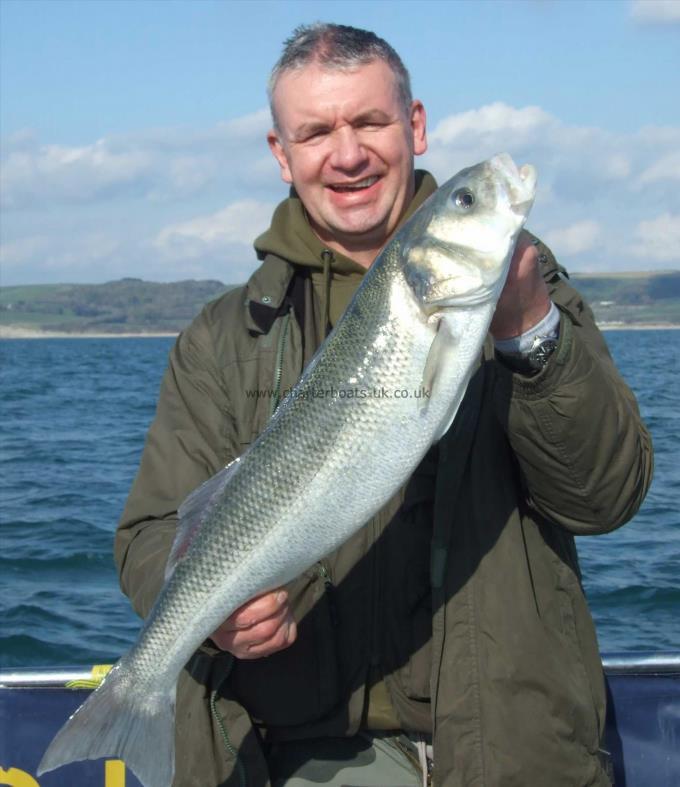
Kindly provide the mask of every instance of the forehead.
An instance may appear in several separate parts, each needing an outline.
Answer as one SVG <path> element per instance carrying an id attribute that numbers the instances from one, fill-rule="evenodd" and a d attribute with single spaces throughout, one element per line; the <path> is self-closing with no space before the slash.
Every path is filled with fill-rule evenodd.
<path id="1" fill-rule="evenodd" d="M 344 119 L 376 109 L 389 114 L 397 114 L 401 109 L 396 77 L 388 64 L 381 60 L 374 60 L 369 63 L 349 69 L 329 68 L 315 61 L 299 69 L 283 72 L 276 83 L 273 98 L 279 124 L 283 126 L 289 126 L 312 119 L 325 120 Z"/>

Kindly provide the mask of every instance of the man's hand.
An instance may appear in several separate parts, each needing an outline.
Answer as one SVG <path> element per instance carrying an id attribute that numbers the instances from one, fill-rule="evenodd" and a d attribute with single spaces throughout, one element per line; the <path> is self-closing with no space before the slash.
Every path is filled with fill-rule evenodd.
<path id="1" fill-rule="evenodd" d="M 240 659 L 254 659 L 268 656 L 291 645 L 296 639 L 297 629 L 289 606 L 286 591 L 278 589 L 252 599 L 238 609 L 210 636 L 216 646 Z"/>
<path id="2" fill-rule="evenodd" d="M 550 300 L 547 286 L 539 269 L 538 252 L 529 235 L 523 231 L 519 237 L 509 270 L 506 282 L 498 302 L 490 328 L 493 337 L 498 340 L 519 336 L 541 321 L 550 310 Z"/>

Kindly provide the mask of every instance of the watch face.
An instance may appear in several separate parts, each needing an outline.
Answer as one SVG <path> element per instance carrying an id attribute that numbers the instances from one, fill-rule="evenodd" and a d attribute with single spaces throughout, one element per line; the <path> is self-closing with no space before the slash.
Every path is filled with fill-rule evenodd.
<path id="1" fill-rule="evenodd" d="M 535 344 L 528 356 L 531 364 L 534 368 L 539 369 L 544 367 L 557 346 L 557 340 L 549 338 L 539 339 L 538 336 Z"/>

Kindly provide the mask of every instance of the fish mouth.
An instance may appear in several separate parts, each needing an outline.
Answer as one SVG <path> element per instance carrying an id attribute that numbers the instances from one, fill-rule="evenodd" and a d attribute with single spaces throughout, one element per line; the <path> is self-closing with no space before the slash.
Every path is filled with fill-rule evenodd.
<path id="1" fill-rule="evenodd" d="M 380 176 L 376 175 L 372 175 L 353 182 L 327 184 L 327 188 L 328 188 L 336 193 L 350 193 L 360 191 L 369 188 L 379 181 Z"/>
<path id="2" fill-rule="evenodd" d="M 535 196 L 537 180 L 537 173 L 535 168 L 529 164 L 524 164 L 519 168 L 518 173 L 524 188 L 521 190 L 523 198 L 512 202 L 511 207 L 514 213 L 525 215 L 532 206 Z"/>
<path id="3" fill-rule="evenodd" d="M 505 153 L 500 153 L 490 159 L 488 164 L 497 172 L 505 186 L 511 208 L 515 213 L 525 215 L 534 201 L 537 182 L 537 171 L 531 164 L 525 164 L 518 168 L 509 154 Z"/>

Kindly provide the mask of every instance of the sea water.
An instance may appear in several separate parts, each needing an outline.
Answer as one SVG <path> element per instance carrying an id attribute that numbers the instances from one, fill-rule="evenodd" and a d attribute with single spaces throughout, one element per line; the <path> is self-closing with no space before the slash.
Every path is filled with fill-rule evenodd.
<path id="1" fill-rule="evenodd" d="M 120 591 L 112 557 L 113 533 L 138 465 L 146 431 L 153 416 L 161 378 L 173 338 L 86 338 L 13 340 L 0 341 L 0 667 L 82 665 L 113 662 L 133 642 L 140 623 Z M 601 648 L 604 652 L 680 651 L 680 467 L 678 367 L 678 335 L 677 331 L 612 331 L 605 335 L 621 372 L 635 392 L 655 442 L 656 464 L 654 483 L 640 512 L 629 525 L 606 536 L 577 538 L 585 586 L 598 629 Z"/>

